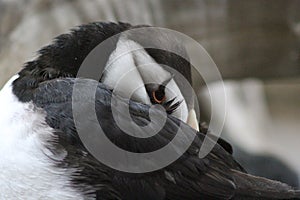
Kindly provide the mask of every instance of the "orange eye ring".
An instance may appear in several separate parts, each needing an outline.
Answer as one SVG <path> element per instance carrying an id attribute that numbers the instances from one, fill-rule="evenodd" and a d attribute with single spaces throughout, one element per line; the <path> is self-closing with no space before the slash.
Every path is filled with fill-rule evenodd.
<path id="1" fill-rule="evenodd" d="M 166 97 L 164 94 L 163 98 L 161 98 L 157 97 L 157 96 L 156 92 L 158 91 L 153 91 L 152 94 L 152 96 L 155 102 L 159 104 L 163 103 L 166 99 Z"/>

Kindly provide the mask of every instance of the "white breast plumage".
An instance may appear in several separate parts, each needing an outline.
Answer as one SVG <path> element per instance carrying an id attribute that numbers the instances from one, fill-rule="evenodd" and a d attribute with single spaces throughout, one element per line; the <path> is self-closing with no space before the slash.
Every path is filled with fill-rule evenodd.
<path id="1" fill-rule="evenodd" d="M 70 186 L 70 179 L 68 178 L 73 171 L 69 169 L 61 169 L 55 166 L 53 161 L 47 157 L 47 149 L 43 146 L 46 140 L 51 139 L 53 130 L 45 123 L 45 115 L 42 110 L 35 108 L 32 103 L 20 103 L 12 91 L 12 83 L 18 76 L 14 76 L 4 87 L 0 92 L 0 172 L 0 199 L 76 199 L 83 199 L 79 192 L 74 189 Z"/>

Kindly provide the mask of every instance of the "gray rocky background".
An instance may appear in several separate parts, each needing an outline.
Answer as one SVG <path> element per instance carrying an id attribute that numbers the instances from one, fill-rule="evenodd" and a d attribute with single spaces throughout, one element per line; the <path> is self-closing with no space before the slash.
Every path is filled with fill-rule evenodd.
<path id="1" fill-rule="evenodd" d="M 279 158 L 300 173 L 300 107 L 300 1 L 294 0 L 186 0 L 56 0 L 0 0 L 0 86 L 4 84 L 10 76 L 18 71 L 24 62 L 32 59 L 39 48 L 50 42 L 53 37 L 67 31 L 72 27 L 84 23 L 94 21 L 123 21 L 135 24 L 150 24 L 170 28 L 185 33 L 200 42 L 209 53 L 219 68 L 225 80 L 226 89 L 228 98 L 228 111 L 224 131 L 225 136 L 244 147 L 250 152 L 271 154 Z M 205 89 L 201 89 L 202 82 L 194 76 L 194 85 L 200 97 L 202 105 L 210 105 Z M 215 83 L 215 93 L 219 90 L 218 83 Z M 204 106 L 204 111 L 209 114 L 209 109 L 205 110 L 209 106 Z"/>

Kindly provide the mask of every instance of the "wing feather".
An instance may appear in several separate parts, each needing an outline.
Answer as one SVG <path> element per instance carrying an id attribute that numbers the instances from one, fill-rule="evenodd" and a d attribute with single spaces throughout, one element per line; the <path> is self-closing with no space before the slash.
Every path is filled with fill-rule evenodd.
<path id="1" fill-rule="evenodd" d="M 168 116 L 165 124 L 158 134 L 146 139 L 133 137 L 126 134 L 118 127 L 111 114 L 111 91 L 106 88 L 103 84 L 99 83 L 95 91 L 96 99 L 95 109 L 99 121 L 108 138 L 121 148 L 134 152 L 148 152 L 161 147 L 169 143 L 180 126 L 183 132 L 188 135 L 194 135 L 194 141 L 186 152 L 176 161 L 163 169 L 149 173 L 141 174 L 130 174 L 117 171 L 104 165 L 92 156 L 81 141 L 75 126 L 72 111 L 72 98 L 76 98 L 75 101 L 81 102 L 89 100 L 87 91 L 82 91 L 81 96 L 72 97 L 73 86 L 78 79 L 67 78 L 63 79 L 57 79 L 41 83 L 34 93 L 33 102 L 39 107 L 44 109 L 47 113 L 47 123 L 56 130 L 57 139 L 53 143 L 61 145 L 68 153 L 66 158 L 61 162 L 57 164 L 62 167 L 68 167 L 77 169 L 73 179 L 74 184 L 84 188 L 87 192 L 96 191 L 98 195 L 105 194 L 110 194 L 115 197 L 127 199 L 178 199 L 215 198 L 226 199 L 230 198 L 234 195 L 235 187 L 233 179 L 229 173 L 231 169 L 242 171 L 240 165 L 234 161 L 231 155 L 224 150 L 221 146 L 217 145 L 212 150 L 205 158 L 201 159 L 197 156 L 205 136 L 204 134 L 195 131 L 187 125 L 172 116 Z M 128 118 L 121 110 L 117 110 L 118 117 L 126 123 L 131 123 L 132 120 L 140 125 L 145 125 L 150 122 L 149 113 L 149 106 L 137 102 L 129 101 L 131 118 Z M 99 123 L 90 120 L 88 113 L 85 113 L 83 108 L 86 126 L 90 123 Z M 128 101 L 118 97 L 118 104 L 127 104 Z M 163 116 L 162 110 L 154 110 L 157 116 Z M 175 152 L 177 147 L 173 146 Z M 183 136 L 182 140 L 186 140 Z"/>

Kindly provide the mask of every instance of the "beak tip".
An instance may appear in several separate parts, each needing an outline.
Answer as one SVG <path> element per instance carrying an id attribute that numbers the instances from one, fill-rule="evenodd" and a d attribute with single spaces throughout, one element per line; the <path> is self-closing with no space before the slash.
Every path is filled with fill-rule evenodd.
<path id="1" fill-rule="evenodd" d="M 194 109 L 191 109 L 189 112 L 187 122 L 187 124 L 197 131 L 199 131 L 199 123 L 197 119 L 196 113 Z"/>

